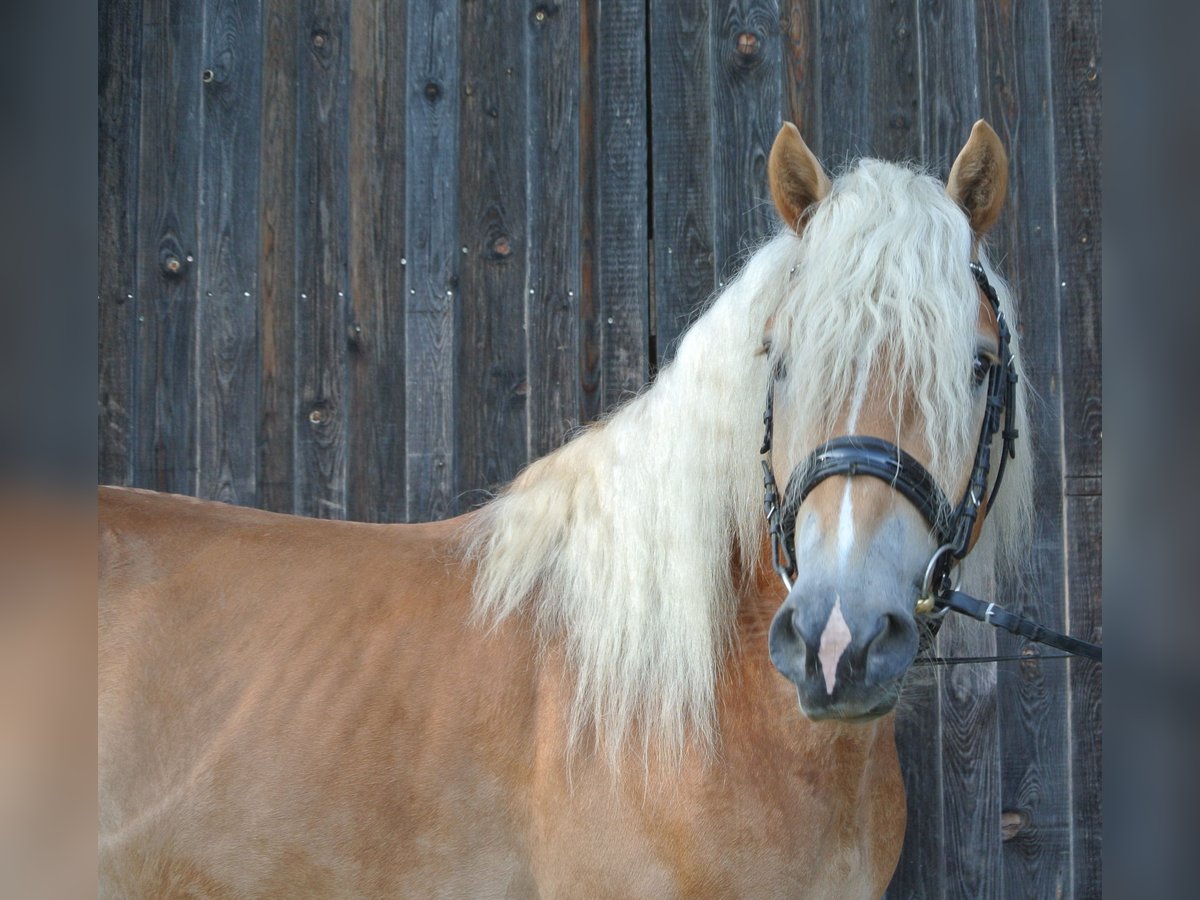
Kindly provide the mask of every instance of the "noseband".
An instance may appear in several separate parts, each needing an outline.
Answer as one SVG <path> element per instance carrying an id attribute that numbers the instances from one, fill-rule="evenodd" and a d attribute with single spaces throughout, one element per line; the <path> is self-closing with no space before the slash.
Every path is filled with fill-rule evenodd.
<path id="1" fill-rule="evenodd" d="M 970 270 L 996 316 L 998 332 L 998 359 L 989 365 L 987 399 L 971 475 L 961 500 L 953 507 L 926 468 L 894 443 L 874 436 L 852 435 L 833 438 L 811 453 L 793 472 L 781 497 L 768 459 L 761 460 L 764 474 L 764 509 L 770 535 L 772 564 L 790 594 L 797 570 L 794 556 L 795 524 L 800 505 L 817 485 L 829 477 L 868 475 L 882 480 L 907 498 L 921 513 L 937 537 L 938 545 L 926 568 L 915 613 L 933 617 L 934 629 L 945 611 L 952 609 L 1070 652 L 1100 658 L 1100 647 L 1049 631 L 1032 622 L 955 590 L 951 578 L 952 569 L 970 550 L 980 511 L 986 497 L 985 517 L 993 505 L 1000 488 L 1007 459 L 1014 456 L 1018 433 L 1015 424 L 1017 374 L 1010 348 L 1010 333 L 996 294 L 979 262 L 970 262 Z M 769 454 L 772 445 L 774 381 L 769 387 L 763 420 L 766 431 L 760 453 Z M 993 487 L 988 493 L 992 443 L 1003 422 L 1002 447 Z"/>

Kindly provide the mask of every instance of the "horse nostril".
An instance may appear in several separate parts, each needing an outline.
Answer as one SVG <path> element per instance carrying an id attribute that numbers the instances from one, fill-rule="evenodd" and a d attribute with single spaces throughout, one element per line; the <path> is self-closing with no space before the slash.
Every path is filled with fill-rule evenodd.
<path id="1" fill-rule="evenodd" d="M 911 663 L 915 655 L 919 641 L 917 626 L 912 616 L 888 613 L 877 618 L 874 631 L 865 643 L 866 669 L 866 682 L 870 684 L 891 681 L 901 676 Z"/>

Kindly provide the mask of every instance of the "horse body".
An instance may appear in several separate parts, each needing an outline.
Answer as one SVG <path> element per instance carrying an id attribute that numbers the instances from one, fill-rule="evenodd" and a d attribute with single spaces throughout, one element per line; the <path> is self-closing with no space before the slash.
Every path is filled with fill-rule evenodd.
<path id="1" fill-rule="evenodd" d="M 807 722 L 796 714 L 794 693 L 761 651 L 737 654 L 721 685 L 719 752 L 660 772 L 635 764 L 618 778 L 603 755 L 568 749 L 566 715 L 572 683 L 560 653 L 538 653 L 532 631 L 517 619 L 487 630 L 469 624 L 472 563 L 461 555 L 463 519 L 425 525 L 383 526 L 311 520 L 134 490 L 101 490 L 101 832 L 103 885 L 111 896 L 779 896 L 803 890 L 807 896 L 867 896 L 880 894 L 894 867 L 904 825 L 904 801 L 888 716 L 867 725 Z M 765 574 L 753 583 L 740 612 L 745 629 L 762 633 L 777 601 Z"/>
<path id="2" fill-rule="evenodd" d="M 983 448 L 993 445 L 991 386 L 1006 373 L 1016 378 L 995 310 L 1011 308 L 989 294 L 979 241 L 1000 210 L 1007 162 L 996 135 L 979 123 L 944 186 L 913 170 L 868 160 L 831 184 L 793 127 L 780 131 L 768 165 L 773 199 L 788 228 L 763 245 L 690 330 L 651 388 L 524 471 L 497 499 L 464 518 L 424 525 L 369 525 L 303 519 L 135 490 L 101 490 L 100 662 L 101 882 L 107 896 L 394 896 L 849 897 L 882 895 L 899 858 L 906 813 L 890 714 L 918 646 L 917 600 L 952 531 L 969 551 L 988 515 L 990 552 L 1018 539 L 1030 482 L 1018 459 L 996 513 Z M 800 482 L 822 444 L 852 455 L 864 440 L 874 449 L 864 478 L 855 459 Z M 945 495 L 973 514 L 952 530 L 938 517 Z M 765 400 L 773 430 L 768 459 L 759 460 Z M 897 493 L 902 448 L 909 488 Z M 764 464 L 771 524 L 763 522 Z"/>

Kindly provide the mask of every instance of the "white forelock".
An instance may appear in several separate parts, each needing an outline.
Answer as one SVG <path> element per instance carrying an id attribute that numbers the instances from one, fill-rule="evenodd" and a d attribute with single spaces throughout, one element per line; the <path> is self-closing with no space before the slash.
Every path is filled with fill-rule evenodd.
<path id="1" fill-rule="evenodd" d="M 736 549 L 745 572 L 756 566 L 763 535 L 759 455 L 763 408 L 771 367 L 785 360 L 789 374 L 777 388 L 777 403 L 790 403 L 797 427 L 775 441 L 810 442 L 846 406 L 858 368 L 882 354 L 894 365 L 891 399 L 897 411 L 912 408 L 926 426 L 931 472 L 943 479 L 974 451 L 979 413 L 969 374 L 976 342 L 976 287 L 968 268 L 972 242 L 965 216 L 945 195 L 942 184 L 909 168 L 865 159 L 841 177 L 808 220 L 802 239 L 787 229 L 766 242 L 683 337 L 675 357 L 646 391 L 526 470 L 475 518 L 468 540 L 477 568 L 475 595 L 477 613 L 490 623 L 527 610 L 545 642 L 561 641 L 576 679 L 571 726 L 573 739 L 589 728 L 615 758 L 631 734 L 671 758 L 690 740 L 712 747 L 716 685 L 738 607 L 731 560 Z M 1029 497 L 1027 451 L 1010 464 L 1000 502 L 983 533 L 991 543 L 1016 544 Z M 1008 290 L 983 259 L 1015 338 L 1015 313 Z M 770 358 L 760 351 L 768 320 L 774 321 Z"/>

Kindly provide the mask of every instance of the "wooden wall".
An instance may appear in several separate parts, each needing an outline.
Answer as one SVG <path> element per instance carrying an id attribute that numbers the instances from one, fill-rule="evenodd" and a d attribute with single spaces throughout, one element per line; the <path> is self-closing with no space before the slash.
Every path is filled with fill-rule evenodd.
<path id="1" fill-rule="evenodd" d="M 1033 591 L 1000 585 L 1002 603 L 1092 639 L 1100 635 L 1100 0 L 836 3 L 829 0 L 650 0 L 636 3 L 397 0 L 100 0 L 99 478 L 313 516 L 394 522 L 440 518 L 471 507 L 582 423 L 595 419 L 652 377 L 699 306 L 737 267 L 739 255 L 774 224 L 765 186 L 765 157 L 781 119 L 793 120 L 831 168 L 862 154 L 921 160 L 943 177 L 977 116 L 988 117 L 1013 157 L 1010 203 L 993 240 L 996 259 L 1023 299 L 1022 339 L 1030 380 L 1040 399 L 1023 449 L 1038 459 Z M 900 746 L 910 793 L 909 839 L 889 897 L 1100 897 L 1100 667 L 1036 661 L 949 669 L 924 680 L 900 721 Z M 946 636 L 942 650 L 1019 652 L 1019 642 L 966 624 Z"/>

